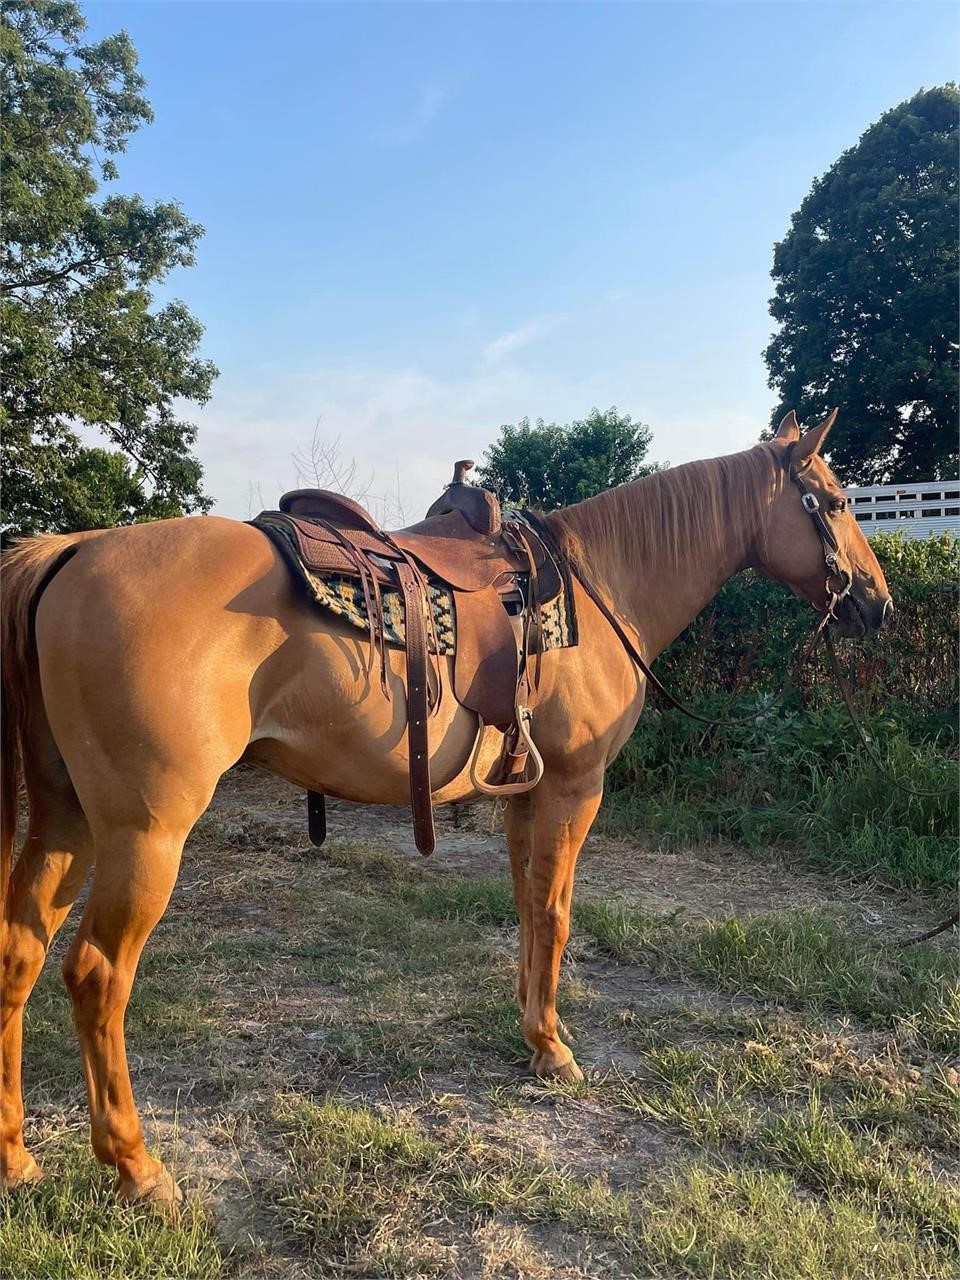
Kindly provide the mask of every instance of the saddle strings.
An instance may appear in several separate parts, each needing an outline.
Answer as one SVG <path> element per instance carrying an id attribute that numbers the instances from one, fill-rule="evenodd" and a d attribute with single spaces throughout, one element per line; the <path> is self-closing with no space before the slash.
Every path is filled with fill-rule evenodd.
<path id="1" fill-rule="evenodd" d="M 380 682 L 381 689 L 388 702 L 392 700 L 387 678 L 386 643 L 381 591 L 375 569 L 368 560 L 362 549 L 352 542 L 341 529 L 326 519 L 318 519 L 318 523 L 332 533 L 355 567 L 362 587 L 369 625 L 372 663 L 374 653 L 378 654 Z"/>

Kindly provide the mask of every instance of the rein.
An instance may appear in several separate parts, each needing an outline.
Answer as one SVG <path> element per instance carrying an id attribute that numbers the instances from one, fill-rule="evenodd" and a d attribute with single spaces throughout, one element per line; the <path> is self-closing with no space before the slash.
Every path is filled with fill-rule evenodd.
<path id="1" fill-rule="evenodd" d="M 764 709 L 755 711 L 747 716 L 730 719 L 720 719 L 704 716 L 688 707 L 670 692 L 648 664 L 615 615 L 589 580 L 584 577 L 579 567 L 571 561 L 571 570 L 578 582 L 608 622 L 629 656 L 644 675 L 649 684 L 674 708 L 690 718 L 710 726 L 719 727 L 739 726 L 756 721 L 758 716 L 771 709 L 784 697 L 793 681 L 793 674 L 789 672 Z M 804 662 L 811 655 L 817 640 L 830 617 L 825 616 L 814 631 L 800 660 Z"/>
<path id="2" fill-rule="evenodd" d="M 574 577 L 607 621 L 631 659 L 644 675 L 647 681 L 668 704 L 689 718 L 712 727 L 736 727 L 751 723 L 774 708 L 784 697 L 793 683 L 794 672 L 810 658 L 820 636 L 834 616 L 835 609 L 850 590 L 852 578 L 846 571 L 841 569 L 836 554 L 838 544 L 819 512 L 819 499 L 806 488 L 798 474 L 791 474 L 791 478 L 801 491 L 804 509 L 814 520 L 815 527 L 824 549 L 824 558 L 828 571 L 827 581 L 828 607 L 813 632 L 798 662 L 791 666 L 778 689 L 770 697 L 766 706 L 745 716 L 734 718 L 711 718 L 694 711 L 674 696 L 654 672 L 619 620 L 584 573 L 582 569 L 569 554 L 563 554 Z M 542 535 L 555 542 L 543 519 L 529 510 L 524 515 Z M 840 575 L 847 580 L 836 589 L 830 584 Z"/>
<path id="3" fill-rule="evenodd" d="M 921 797 L 939 797 L 953 793 L 953 788 L 930 790 L 914 789 L 899 781 L 885 768 L 859 721 L 849 689 L 843 677 L 828 626 L 836 618 L 836 609 L 849 593 L 852 585 L 852 575 L 839 564 L 839 544 L 821 513 L 819 498 L 806 486 L 801 475 L 790 468 L 790 479 L 800 491 L 803 509 L 811 518 L 822 546 L 827 574 L 825 582 L 827 604 L 794 670 L 811 656 L 819 639 L 823 637 L 831 670 L 849 716 L 868 755 L 882 776 L 905 793 Z M 575 578 L 608 622 L 629 656 L 642 672 L 651 686 L 673 707 L 690 718 L 713 727 L 732 727 L 750 723 L 781 700 L 792 683 L 792 673 L 788 674 L 765 708 L 746 716 L 733 719 L 710 718 L 692 710 L 671 693 L 653 671 L 616 616 L 573 558 L 567 555 L 566 559 Z M 542 519 L 530 511 L 523 514 L 545 536 L 554 541 Z"/>

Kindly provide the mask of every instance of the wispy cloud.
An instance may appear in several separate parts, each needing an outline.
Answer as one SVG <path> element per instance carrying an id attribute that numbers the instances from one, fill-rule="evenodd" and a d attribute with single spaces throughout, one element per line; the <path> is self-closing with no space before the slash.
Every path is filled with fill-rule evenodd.
<path id="1" fill-rule="evenodd" d="M 420 140 L 440 114 L 450 98 L 451 93 L 449 85 L 434 81 L 421 85 L 413 106 L 405 112 L 401 112 L 380 130 L 381 140 L 390 145 L 400 147 L 410 145 Z"/>
<path id="2" fill-rule="evenodd" d="M 448 378 L 416 368 L 386 368 L 364 363 L 289 371 L 278 382 L 262 377 L 256 389 L 221 379 L 216 400 L 196 417 L 200 428 L 198 450 L 206 472 L 206 488 L 217 500 L 216 512 L 247 519 L 251 503 L 260 503 L 259 492 L 250 500 L 250 477 L 257 478 L 266 505 L 275 504 L 278 494 L 297 485 L 291 454 L 309 444 L 316 421 L 324 443 L 340 440 L 344 459 L 354 459 L 362 474 L 376 473 L 369 497 L 374 507 L 387 489 L 398 494 L 408 517 L 414 520 L 434 499 L 449 480 L 454 458 L 481 457 L 502 423 L 515 421 L 527 413 L 565 421 L 602 398 L 597 387 L 571 386 L 562 375 L 543 378 L 507 360 L 498 366 L 477 366 L 458 377 Z"/>
<path id="3" fill-rule="evenodd" d="M 535 342 L 564 318 L 559 315 L 543 315 L 531 319 L 499 335 L 484 345 L 481 354 L 481 364 L 486 367 L 495 366 L 517 351 Z"/>

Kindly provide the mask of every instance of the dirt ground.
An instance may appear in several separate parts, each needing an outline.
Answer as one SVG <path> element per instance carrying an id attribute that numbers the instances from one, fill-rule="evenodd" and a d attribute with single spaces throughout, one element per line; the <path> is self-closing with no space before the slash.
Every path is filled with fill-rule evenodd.
<path id="1" fill-rule="evenodd" d="M 606 1218 L 594 1229 L 582 1209 L 468 1208 L 460 1182 L 436 1211 L 419 1206 L 385 1244 L 379 1229 L 356 1227 L 349 1246 L 302 1220 L 303 1195 L 290 1196 L 305 1168 L 328 1168 L 282 1109 L 291 1096 L 316 1103 L 333 1096 L 456 1150 L 461 1143 L 480 1168 L 508 1153 L 518 1169 L 546 1169 L 610 1196 L 636 1193 L 703 1149 L 704 1138 L 666 1107 L 633 1106 L 652 1051 L 682 1053 L 711 1036 L 727 1035 L 717 1053 L 746 1052 L 750 1019 L 790 1018 L 778 1004 L 610 952 L 575 933 L 564 972 L 561 1009 L 589 1084 L 563 1092 L 530 1079 L 511 994 L 517 937 L 496 882 L 509 883 L 509 869 L 498 816 L 490 805 L 438 811 L 438 851 L 427 861 L 415 853 L 407 810 L 328 804 L 328 844 L 319 853 L 308 844 L 304 793 L 255 769 L 239 767 L 226 777 L 189 843 L 171 906 L 151 940 L 128 1018 L 129 1057 L 145 1128 L 203 1212 L 220 1251 L 224 1276 L 408 1275 L 582 1277 L 691 1274 L 668 1262 L 640 1264 Z M 930 928 L 943 911 L 922 897 L 813 871 L 776 855 L 764 860 L 727 847 L 663 853 L 650 838 L 590 836 L 578 866 L 577 899 L 697 922 L 805 909 L 828 913 L 854 938 L 885 940 Z M 55 970 L 69 936 L 59 939 L 33 1003 L 27 1031 L 28 1137 L 42 1162 L 57 1170 L 86 1131 L 85 1100 L 65 995 Z M 846 1017 L 823 1016 L 815 1028 L 816 1043 L 842 1042 L 860 1067 L 889 1051 L 889 1035 Z M 386 1180 L 391 1197 L 412 1194 L 404 1182 Z M 932 1058 L 920 1052 L 918 1072 L 933 1071 Z M 934 1174 L 953 1163 L 941 1150 Z"/>

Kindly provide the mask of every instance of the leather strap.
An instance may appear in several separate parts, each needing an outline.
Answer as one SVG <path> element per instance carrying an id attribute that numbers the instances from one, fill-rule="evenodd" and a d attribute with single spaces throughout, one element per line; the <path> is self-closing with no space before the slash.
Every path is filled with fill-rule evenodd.
<path id="1" fill-rule="evenodd" d="M 327 834 L 325 800 L 324 793 L 308 789 L 307 794 L 308 820 L 308 831 L 310 839 L 313 845 L 319 847 L 324 843 Z"/>
<path id="2" fill-rule="evenodd" d="M 415 842 L 420 853 L 426 856 L 433 852 L 436 842 L 432 805 L 428 732 L 428 675 L 427 636 L 422 589 L 417 574 L 409 564 L 399 563 L 396 569 L 404 603 L 409 772 L 411 804 Z"/>
<path id="3" fill-rule="evenodd" d="M 764 708 L 758 708 L 746 716 L 730 719 L 720 719 L 707 717 L 692 710 L 675 697 L 663 684 L 653 671 L 614 614 L 591 583 L 570 559 L 571 569 L 574 577 L 608 622 L 629 656 L 644 675 L 651 686 L 672 706 L 690 718 L 711 726 L 729 727 L 754 722 L 773 707 L 786 693 L 792 683 L 793 673 L 789 670 L 780 687 Z M 826 614 L 808 643 L 802 661 L 808 657 L 828 618 Z"/>

